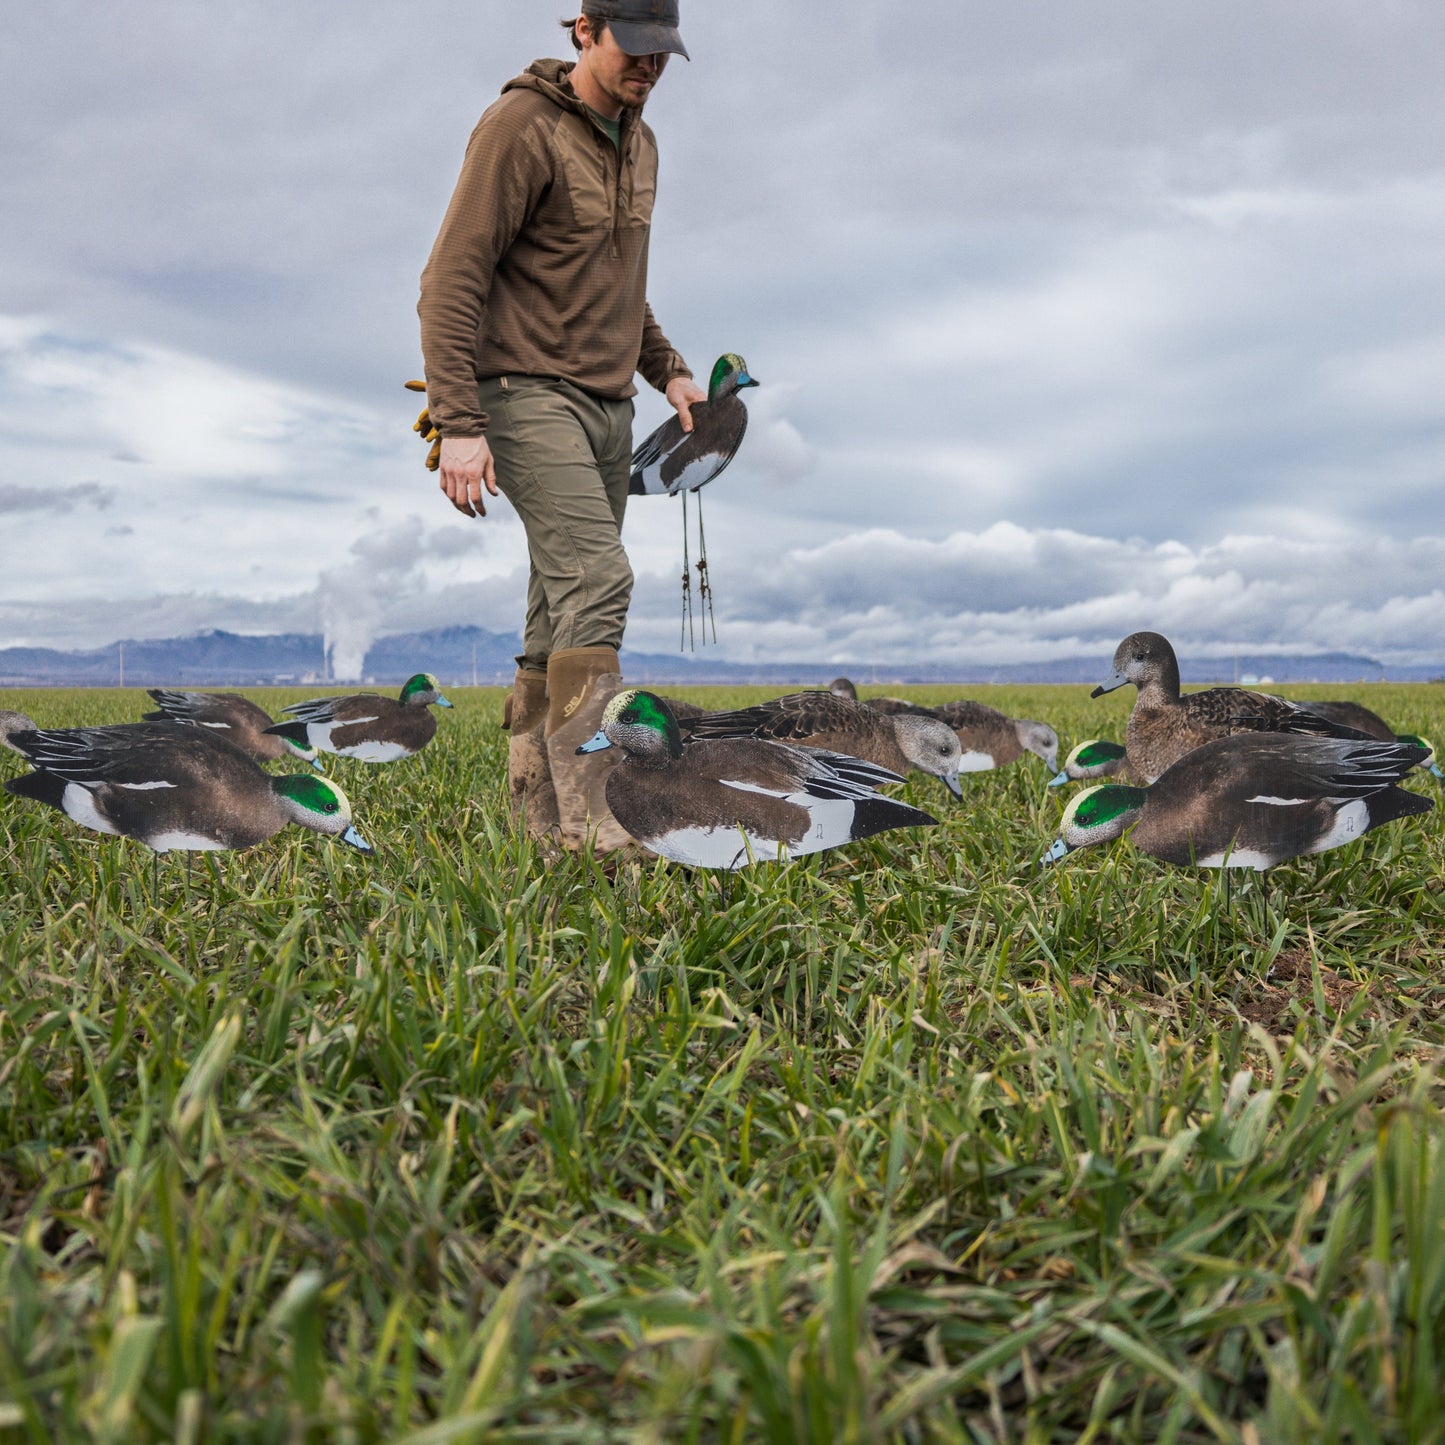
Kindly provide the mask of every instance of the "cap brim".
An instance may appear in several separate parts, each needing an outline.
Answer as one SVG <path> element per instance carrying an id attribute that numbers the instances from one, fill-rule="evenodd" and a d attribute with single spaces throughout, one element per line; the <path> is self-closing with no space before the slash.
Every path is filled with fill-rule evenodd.
<path id="1" fill-rule="evenodd" d="M 674 53 L 691 60 L 676 27 L 659 24 L 624 22 L 608 19 L 607 24 L 620 48 L 629 55 L 643 55 L 661 53 Z"/>

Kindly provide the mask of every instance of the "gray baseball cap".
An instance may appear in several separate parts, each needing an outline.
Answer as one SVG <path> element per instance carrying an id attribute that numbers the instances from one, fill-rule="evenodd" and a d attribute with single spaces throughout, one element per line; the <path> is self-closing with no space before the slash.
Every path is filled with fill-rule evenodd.
<path id="1" fill-rule="evenodd" d="M 686 59 L 690 59 L 679 32 L 679 0 L 584 0 L 581 13 L 606 21 L 621 49 L 629 54 L 642 55 L 667 52 L 680 54 Z"/>

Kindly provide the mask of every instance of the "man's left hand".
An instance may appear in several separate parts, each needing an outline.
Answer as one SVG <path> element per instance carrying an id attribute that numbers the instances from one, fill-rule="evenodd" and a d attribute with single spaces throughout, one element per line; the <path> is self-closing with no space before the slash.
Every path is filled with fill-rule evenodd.
<path id="1" fill-rule="evenodd" d="M 691 407 L 694 402 L 706 401 L 707 393 L 690 377 L 677 376 L 667 383 L 664 394 L 667 400 L 675 409 L 684 432 L 689 434 L 693 429 L 693 421 L 691 415 Z"/>

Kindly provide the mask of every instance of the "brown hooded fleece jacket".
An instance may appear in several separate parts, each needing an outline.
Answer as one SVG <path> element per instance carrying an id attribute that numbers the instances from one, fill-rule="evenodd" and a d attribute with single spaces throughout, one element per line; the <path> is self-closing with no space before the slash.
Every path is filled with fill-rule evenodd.
<path id="1" fill-rule="evenodd" d="M 622 111 L 620 149 L 596 123 L 570 87 L 570 62 L 540 59 L 506 86 L 472 132 L 459 180 L 423 274 L 418 308 L 431 418 L 443 437 L 473 437 L 486 431 L 477 393 L 478 380 L 512 373 L 562 378 L 604 399 L 635 396 L 634 371 L 661 391 L 672 378 L 692 374 L 655 322 L 646 298 L 648 246 L 658 160 L 655 138 L 636 108 Z"/>

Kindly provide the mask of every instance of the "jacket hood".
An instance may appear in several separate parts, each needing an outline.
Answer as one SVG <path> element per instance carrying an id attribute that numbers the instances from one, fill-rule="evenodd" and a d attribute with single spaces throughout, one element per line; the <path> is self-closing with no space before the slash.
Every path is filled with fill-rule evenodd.
<path id="1" fill-rule="evenodd" d="M 585 109 L 573 90 L 568 79 L 574 67 L 574 62 L 555 59 L 540 59 L 535 61 L 522 73 L 506 83 L 502 89 L 502 95 L 517 89 L 527 89 L 537 92 L 563 108 L 585 113 Z"/>

